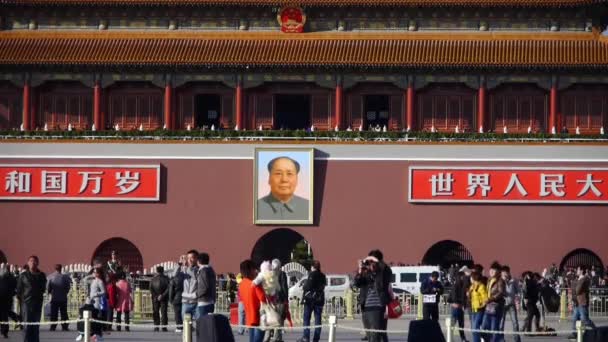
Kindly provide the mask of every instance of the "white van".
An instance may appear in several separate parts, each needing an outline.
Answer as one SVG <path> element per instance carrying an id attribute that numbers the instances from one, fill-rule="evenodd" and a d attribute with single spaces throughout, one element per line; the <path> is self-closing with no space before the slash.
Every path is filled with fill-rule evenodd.
<path id="1" fill-rule="evenodd" d="M 335 297 L 344 297 L 346 292 L 350 287 L 351 283 L 349 275 L 339 274 L 333 274 L 329 275 L 326 275 L 327 281 L 327 285 L 325 288 L 325 299 L 331 299 Z M 302 279 L 289 289 L 289 299 L 297 298 L 297 299 L 301 300 L 303 295 L 303 286 L 308 277 L 301 278 Z"/>
<path id="2" fill-rule="evenodd" d="M 420 289 L 422 282 L 429 278 L 432 272 L 439 272 L 439 266 L 398 266 L 396 267 L 391 267 L 393 275 L 391 281 L 393 288 L 397 294 L 401 291 L 406 291 L 411 294 L 417 295 L 420 293 Z"/>

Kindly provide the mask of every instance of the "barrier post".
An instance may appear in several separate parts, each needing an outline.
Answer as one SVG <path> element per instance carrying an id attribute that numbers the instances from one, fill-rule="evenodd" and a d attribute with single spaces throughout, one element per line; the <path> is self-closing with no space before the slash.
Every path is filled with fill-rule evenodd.
<path id="1" fill-rule="evenodd" d="M 335 342 L 336 340 L 336 332 L 337 320 L 337 316 L 335 315 L 331 315 L 329 318 L 329 337 L 328 342 Z"/>
<path id="2" fill-rule="evenodd" d="M 185 342 L 192 342 L 192 318 L 191 314 L 186 314 L 183 319 L 183 328 L 182 333 L 183 331 L 183 335 L 182 341 Z"/>
<path id="3" fill-rule="evenodd" d="M 446 328 L 447 342 L 452 342 L 453 340 L 453 332 L 452 321 L 451 317 L 447 317 L 445 320 Z"/>
<path id="4" fill-rule="evenodd" d="M 345 300 L 346 306 L 346 319 L 350 320 L 354 319 L 354 295 L 352 290 L 348 289 L 346 292 Z"/>
<path id="5" fill-rule="evenodd" d="M 560 302 L 560 321 L 567 320 L 567 305 L 568 307 L 567 298 L 567 293 L 566 289 L 562 289 L 561 291 Z"/>
<path id="6" fill-rule="evenodd" d="M 583 342 L 583 335 L 584 331 L 582 323 L 579 319 L 576 323 L 577 338 L 577 342 Z"/>
<path id="7" fill-rule="evenodd" d="M 417 310 L 417 319 L 422 319 L 423 317 L 423 295 L 421 292 L 418 297 Z"/>
<path id="8" fill-rule="evenodd" d="M 91 330 L 91 321 L 90 323 L 91 312 L 87 310 L 85 310 L 84 312 L 83 310 L 84 327 L 83 332 L 84 336 L 83 341 L 86 342 L 90 342 Z"/>

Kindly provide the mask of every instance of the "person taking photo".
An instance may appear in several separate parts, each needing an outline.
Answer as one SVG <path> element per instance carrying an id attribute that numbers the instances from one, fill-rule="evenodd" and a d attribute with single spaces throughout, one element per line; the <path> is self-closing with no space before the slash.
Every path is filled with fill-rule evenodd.
<path id="1" fill-rule="evenodd" d="M 387 306 L 392 298 L 389 290 L 392 274 L 390 267 L 383 261 L 383 253 L 379 250 L 372 250 L 367 257 L 359 261 L 358 270 L 354 280 L 354 285 L 360 289 L 360 300 L 362 312 L 363 324 L 365 329 L 382 330 L 386 330 L 387 326 L 387 319 L 385 315 Z M 386 333 L 368 332 L 367 337 L 369 342 L 383 342 L 388 340 Z"/>

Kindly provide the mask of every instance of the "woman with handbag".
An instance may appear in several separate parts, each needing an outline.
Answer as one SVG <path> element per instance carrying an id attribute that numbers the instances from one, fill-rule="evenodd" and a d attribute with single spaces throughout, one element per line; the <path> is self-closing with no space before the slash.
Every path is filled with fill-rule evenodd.
<path id="1" fill-rule="evenodd" d="M 468 293 L 471 300 L 471 308 L 473 324 L 472 328 L 475 330 L 481 329 L 485 311 L 485 305 L 487 301 L 487 289 L 485 284 L 480 273 L 476 272 L 472 272 L 471 277 L 472 282 Z M 481 342 L 481 333 L 473 332 L 473 342 Z"/>

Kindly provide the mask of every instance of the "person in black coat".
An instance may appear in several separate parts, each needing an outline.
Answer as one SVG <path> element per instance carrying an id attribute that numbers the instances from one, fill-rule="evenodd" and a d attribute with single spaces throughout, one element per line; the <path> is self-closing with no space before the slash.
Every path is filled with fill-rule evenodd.
<path id="1" fill-rule="evenodd" d="M 439 316 L 438 311 L 438 307 L 440 298 L 444 291 L 443 285 L 438 280 L 439 274 L 435 271 L 431 273 L 431 277 L 423 282 L 421 286 L 421 292 L 425 297 L 425 302 L 423 302 L 423 319 L 430 319 L 436 321 L 438 321 Z"/>
<path id="2" fill-rule="evenodd" d="M 523 329 L 526 332 L 530 332 L 532 328 L 532 322 L 533 318 L 536 326 L 536 331 L 540 331 L 540 313 L 537 306 L 537 303 L 539 299 L 539 286 L 533 276 L 532 272 L 525 272 L 522 276 L 524 280 L 523 289 L 524 307 L 527 312 Z"/>
<path id="3" fill-rule="evenodd" d="M 467 295 L 468 287 L 465 280 L 466 276 L 463 272 L 459 272 L 456 276 L 454 285 L 449 295 L 448 301 L 451 305 L 451 316 L 453 320 L 457 322 L 460 328 L 464 328 L 464 310 L 467 305 Z M 461 341 L 467 341 L 464 331 L 460 330 L 459 333 L 460 333 Z"/>
<path id="4" fill-rule="evenodd" d="M 181 325 L 183 324 L 182 309 L 182 296 L 184 279 L 184 275 L 182 271 L 182 263 L 180 262 L 179 266 L 173 278 L 171 279 L 169 287 L 169 301 L 173 306 L 175 317 L 175 322 L 178 327 L 176 328 L 176 332 L 182 332 Z"/>
<path id="5" fill-rule="evenodd" d="M 17 284 L 17 296 L 21 301 L 23 318 L 24 322 L 30 322 L 35 323 L 40 322 L 42 312 L 43 300 L 47 282 L 46 275 L 38 269 L 39 260 L 37 256 L 30 256 L 28 259 L 28 270 L 22 273 L 19 278 Z M 39 325 L 27 325 L 24 331 L 24 342 L 39 342 Z"/>
<path id="6" fill-rule="evenodd" d="M 324 290 L 327 283 L 326 276 L 321 271 L 321 266 L 319 261 L 315 260 L 312 264 L 311 271 L 303 287 L 304 317 L 304 326 L 309 327 L 312 314 L 314 313 L 315 323 L 317 326 L 322 324 L 321 317 L 325 300 Z M 304 328 L 303 335 L 297 342 L 310 342 L 310 329 Z M 313 338 L 313 342 L 318 342 L 320 338 L 321 328 L 315 328 Z"/>
<path id="7" fill-rule="evenodd" d="M 385 316 L 386 307 L 392 299 L 389 290 L 392 276 L 392 272 L 390 268 L 383 260 L 383 253 L 379 250 L 372 250 L 365 259 L 359 262 L 359 269 L 354 281 L 354 285 L 360 289 L 360 301 L 364 328 L 369 329 L 386 330 L 387 326 L 387 320 Z M 367 333 L 368 341 L 375 342 L 388 341 L 387 333 Z"/>
<path id="8" fill-rule="evenodd" d="M 13 298 L 15 294 L 16 284 L 16 279 L 10 271 L 8 265 L 2 264 L 0 267 L 0 322 L 8 322 L 9 316 L 12 311 L 12 306 Z M 8 338 L 9 326 L 3 323 L 0 327 L 0 333 L 6 338 Z"/>
<path id="9" fill-rule="evenodd" d="M 169 297 L 169 292 L 170 280 L 164 273 L 164 269 L 161 265 L 156 268 L 157 273 L 151 281 L 150 289 L 153 307 L 153 315 L 154 325 L 158 326 L 161 322 L 160 316 L 162 315 L 162 325 L 164 326 L 168 325 L 167 308 Z M 162 331 L 166 332 L 167 328 L 163 326 Z M 153 330 L 158 331 L 157 327 Z"/>

